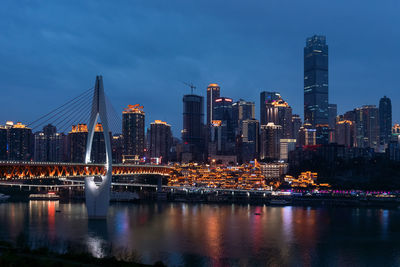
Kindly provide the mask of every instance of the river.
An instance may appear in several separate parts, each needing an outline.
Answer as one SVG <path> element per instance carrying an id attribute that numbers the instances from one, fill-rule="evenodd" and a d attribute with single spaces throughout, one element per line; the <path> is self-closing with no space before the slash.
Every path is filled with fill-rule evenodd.
<path id="1" fill-rule="evenodd" d="M 57 201 L 20 202 L 0 203 L 0 240 L 16 240 L 23 236 L 34 246 L 46 243 L 53 249 L 62 248 L 67 242 L 84 247 L 95 256 L 102 257 L 108 253 L 133 252 L 142 262 L 151 264 L 160 260 L 171 266 L 351 266 L 400 266 L 400 209 L 330 207 L 278 207 L 250 205 L 244 205 L 169 203 L 111 204 L 107 221 L 88 221 L 84 203 L 70 203 L 64 204 Z"/>

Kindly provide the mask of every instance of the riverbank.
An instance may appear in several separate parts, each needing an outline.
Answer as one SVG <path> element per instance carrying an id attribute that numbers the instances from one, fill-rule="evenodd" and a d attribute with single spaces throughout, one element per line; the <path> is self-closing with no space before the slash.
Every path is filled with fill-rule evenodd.
<path id="1" fill-rule="evenodd" d="M 0 241 L 0 266 L 28 266 L 32 267 L 37 266 L 43 267 L 44 266 L 56 266 L 60 267 L 79 266 L 126 266 L 141 267 L 154 266 L 161 267 L 166 266 L 161 262 L 157 262 L 153 265 L 149 265 L 138 263 L 134 256 L 130 255 L 126 255 L 127 259 L 119 259 L 115 256 L 111 256 L 100 258 L 93 257 L 90 253 L 71 248 L 67 249 L 64 253 L 58 253 L 51 251 L 49 247 L 44 246 L 37 249 L 31 249 L 28 243 L 15 245 L 11 243 L 3 241 Z"/>

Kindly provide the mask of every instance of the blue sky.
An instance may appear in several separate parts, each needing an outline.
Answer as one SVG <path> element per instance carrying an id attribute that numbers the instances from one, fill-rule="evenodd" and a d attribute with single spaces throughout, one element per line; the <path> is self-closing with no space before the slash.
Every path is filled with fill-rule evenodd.
<path id="1" fill-rule="evenodd" d="M 3 0 L 0 9 L 0 125 L 7 120 L 21 121 L 27 123 L 93 86 L 96 74 L 103 74 L 105 90 L 117 111 L 129 104 L 142 104 L 146 113 L 146 125 L 158 118 L 172 124 L 174 134 L 178 136 L 182 127 L 182 95 L 190 91 L 181 81 L 193 82 L 197 87 L 197 93 L 205 96 L 207 84 L 217 82 L 221 87 L 221 95 L 234 98 L 255 101 L 257 118 L 259 113 L 259 93 L 263 90 L 278 90 L 292 107 L 295 113 L 303 115 L 303 49 L 306 37 L 316 34 L 326 34 L 329 47 L 329 94 L 331 103 L 337 103 L 339 114 L 368 103 L 377 105 L 381 96 L 386 95 L 392 99 L 394 122 L 400 122 L 399 92 L 400 30 L 400 1 L 348 1 L 342 0 L 328 1 L 320 0 L 284 1 L 220 1 L 216 0 L 188 1 L 181 0 L 157 1 L 27 1 Z"/>

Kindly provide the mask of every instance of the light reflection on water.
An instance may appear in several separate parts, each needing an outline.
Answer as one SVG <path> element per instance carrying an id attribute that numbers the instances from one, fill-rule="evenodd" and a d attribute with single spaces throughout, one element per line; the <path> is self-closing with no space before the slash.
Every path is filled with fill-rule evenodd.
<path id="1" fill-rule="evenodd" d="M 25 232 L 32 243 L 45 239 L 48 244 L 58 247 L 64 241 L 79 243 L 96 257 L 102 257 L 121 249 L 137 252 L 144 263 L 153 263 L 160 260 L 172 266 L 177 265 L 185 266 L 268 265 L 286 266 L 301 265 L 305 266 L 314 265 L 399 265 L 400 245 L 400 211 L 395 209 L 350 208 L 274 207 L 265 206 L 168 203 L 130 204 L 116 204 L 111 206 L 108 219 L 104 221 L 88 221 L 84 203 L 64 204 L 53 201 L 32 201 L 28 203 L 0 203 L 0 239 L 15 240 L 21 232 Z"/>

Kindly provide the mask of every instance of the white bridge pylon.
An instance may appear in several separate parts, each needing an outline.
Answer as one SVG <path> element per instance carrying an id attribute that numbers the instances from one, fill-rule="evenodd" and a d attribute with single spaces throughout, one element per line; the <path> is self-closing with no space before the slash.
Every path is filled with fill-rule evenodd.
<path id="1" fill-rule="evenodd" d="M 99 118 L 100 118 L 102 125 L 106 151 L 106 172 L 105 176 L 101 176 L 102 180 L 99 186 L 94 183 L 94 177 L 85 177 L 85 190 L 86 206 L 89 219 L 105 219 L 107 216 L 109 206 L 112 174 L 112 157 L 111 142 L 109 132 L 109 127 L 107 117 L 106 103 L 105 99 L 102 76 L 96 76 L 96 79 L 92 104 L 90 119 L 88 126 L 88 135 L 87 140 L 85 162 L 86 164 L 91 163 L 91 155 L 92 145 L 95 127 Z"/>

